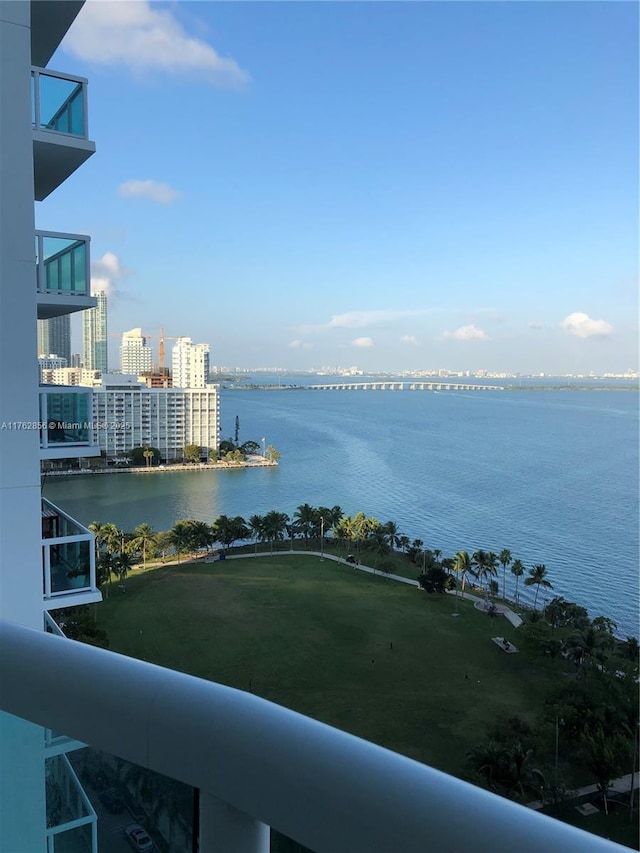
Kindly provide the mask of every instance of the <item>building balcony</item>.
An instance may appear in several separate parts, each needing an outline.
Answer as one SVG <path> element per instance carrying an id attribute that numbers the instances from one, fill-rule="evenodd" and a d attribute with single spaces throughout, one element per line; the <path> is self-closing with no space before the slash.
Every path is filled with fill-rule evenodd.
<path id="1" fill-rule="evenodd" d="M 40 202 L 58 187 L 95 152 L 95 144 L 88 139 L 87 104 L 87 79 L 32 66 L 32 113 L 35 199 Z"/>
<path id="2" fill-rule="evenodd" d="M 47 459 L 85 458 L 101 455 L 99 446 L 94 443 L 92 424 L 92 391 L 80 386 L 39 385 L 40 403 L 40 458 Z"/>
<path id="3" fill-rule="evenodd" d="M 103 598 L 96 585 L 95 551 L 95 539 L 91 532 L 46 499 L 42 499 L 42 538 L 43 592 L 45 604 L 48 610 L 99 601 Z"/>
<path id="4" fill-rule="evenodd" d="M 93 747 L 197 788 L 199 825 L 197 831 L 199 853 L 269 853 L 269 826 L 317 853 L 423 853 L 427 851 L 455 851 L 461 853 L 539 853 L 546 850 L 567 853 L 620 853 L 628 849 L 546 816 L 412 760 L 250 694 L 61 637 L 4 622 L 0 624 L 0 646 L 8 652 L 0 656 L 0 708 L 10 714 L 70 735 Z"/>
<path id="5" fill-rule="evenodd" d="M 36 254 L 36 282 L 38 306 L 38 319 L 47 319 L 88 309 L 96 306 L 98 300 L 90 295 L 90 236 L 36 230 L 35 244 Z"/>
<path id="6" fill-rule="evenodd" d="M 56 851 L 88 851 L 88 853 L 97 853 L 97 815 L 66 755 L 56 755 L 45 759 L 46 823 L 47 850 Z"/>

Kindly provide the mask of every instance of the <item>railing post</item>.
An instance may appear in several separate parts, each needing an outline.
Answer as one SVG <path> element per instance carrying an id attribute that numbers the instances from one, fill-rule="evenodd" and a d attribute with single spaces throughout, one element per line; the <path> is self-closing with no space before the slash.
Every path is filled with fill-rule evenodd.
<path id="1" fill-rule="evenodd" d="M 200 790 L 199 817 L 199 853 L 269 853 L 270 845 L 270 830 L 269 826 L 238 810 L 229 804 L 206 792 Z"/>

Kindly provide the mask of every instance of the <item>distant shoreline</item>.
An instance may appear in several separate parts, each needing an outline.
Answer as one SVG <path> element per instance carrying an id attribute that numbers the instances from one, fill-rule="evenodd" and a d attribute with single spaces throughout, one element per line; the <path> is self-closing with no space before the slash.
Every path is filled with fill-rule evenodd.
<path id="1" fill-rule="evenodd" d="M 537 392 L 542 391 L 613 391 L 636 392 L 640 391 L 640 384 L 632 385 L 615 385 L 611 386 L 601 385 L 592 386 L 586 385 L 522 385 L 511 384 L 496 386 L 496 390 L 505 391 L 533 391 Z M 313 386 L 292 384 L 263 384 L 250 383 L 244 384 L 223 385 L 222 390 L 227 391 L 258 390 L 258 391 L 273 390 L 283 391 L 288 390 L 306 391 L 311 390 Z M 430 380 L 400 380 L 375 380 L 379 382 L 404 382 L 408 384 L 419 383 L 429 384 Z M 444 384 L 453 385 L 458 383 L 438 380 Z M 438 389 L 438 393 L 447 393 L 447 389 Z M 328 383 L 340 385 L 340 382 Z M 452 394 L 456 389 L 449 389 Z M 466 385 L 475 383 L 459 383 Z M 424 389 L 428 392 L 432 389 Z"/>

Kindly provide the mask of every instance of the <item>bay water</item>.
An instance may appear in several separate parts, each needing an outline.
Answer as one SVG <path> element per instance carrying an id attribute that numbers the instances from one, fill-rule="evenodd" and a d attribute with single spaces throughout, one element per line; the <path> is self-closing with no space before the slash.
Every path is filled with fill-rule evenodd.
<path id="1" fill-rule="evenodd" d="M 638 395 L 636 391 L 594 390 L 446 391 L 312 391 L 285 388 L 222 390 L 221 395 L 221 438 L 233 437 L 238 416 L 241 442 L 250 439 L 273 446 L 283 455 L 277 468 L 80 476 L 46 479 L 43 494 L 82 522 L 112 522 L 127 532 L 145 521 L 158 530 L 171 528 L 177 519 L 190 518 L 211 522 L 220 514 L 250 516 L 275 509 L 292 515 L 300 504 L 339 506 L 350 516 L 360 511 L 383 522 L 394 520 L 402 533 L 449 557 L 460 549 L 500 551 L 507 548 L 528 567 L 544 562 L 553 590 L 540 590 L 539 602 L 559 594 L 588 608 L 590 615 L 605 615 L 617 621 L 620 636 L 639 634 L 639 480 L 639 436 Z M 522 600 L 533 602 L 533 587 L 522 588 Z M 507 571 L 507 589 L 513 593 L 514 580 Z"/>

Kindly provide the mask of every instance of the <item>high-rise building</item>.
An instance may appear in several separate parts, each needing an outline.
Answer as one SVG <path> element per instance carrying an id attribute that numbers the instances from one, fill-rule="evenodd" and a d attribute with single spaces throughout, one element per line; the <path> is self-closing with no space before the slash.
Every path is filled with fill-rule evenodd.
<path id="1" fill-rule="evenodd" d="M 69 365 L 71 358 L 71 324 L 69 315 L 63 315 L 37 321 L 37 356 L 55 355 L 65 359 Z"/>
<path id="2" fill-rule="evenodd" d="M 190 337 L 179 337 L 172 350 L 172 380 L 174 388 L 204 388 L 209 382 L 209 362 L 210 348 L 208 344 L 193 344 Z"/>
<path id="3" fill-rule="evenodd" d="M 214 385 L 193 389 L 148 387 L 134 375 L 103 375 L 100 384 L 93 383 L 93 423 L 101 426 L 94 431 L 94 441 L 109 458 L 125 457 L 133 448 L 149 446 L 159 449 L 163 462 L 183 459 L 183 448 L 191 443 L 203 448 L 203 458 L 209 458 L 209 451 L 216 453 L 219 442 L 219 428 L 218 387 Z"/>
<path id="4" fill-rule="evenodd" d="M 145 372 L 151 371 L 152 363 L 152 351 L 147 342 L 147 338 L 142 335 L 141 328 L 135 328 L 123 334 L 120 350 L 120 369 L 122 374 L 139 374 Z"/>
<path id="5" fill-rule="evenodd" d="M 108 345 L 107 322 L 107 298 L 106 293 L 100 292 L 95 295 L 97 302 L 96 307 L 85 312 L 83 316 L 83 368 L 106 372 L 108 368 Z"/>
<path id="6" fill-rule="evenodd" d="M 45 68 L 83 4 L 72 2 L 0 2 L 0 243 L 0 285 L 3 296 L 0 324 L 1 420 L 21 423 L 28 428 L 0 430 L 0 621 L 44 634 L 46 624 L 54 631 L 49 611 L 102 599 L 96 584 L 94 538 L 92 533 L 42 496 L 40 460 L 76 458 L 99 455 L 91 434 L 91 390 L 38 384 L 34 361 L 37 350 L 69 359 L 69 315 L 96 306 L 89 292 L 89 237 L 35 229 L 34 201 L 43 201 L 68 179 L 96 150 L 87 133 L 87 82 L 80 78 Z M 44 853 L 76 844 L 78 822 L 95 838 L 95 819 L 82 804 L 84 795 L 65 755 L 73 743 L 21 718 L 2 712 L 0 716 L 0 851 Z M 60 808 L 54 807 L 52 781 L 64 799 Z"/>

